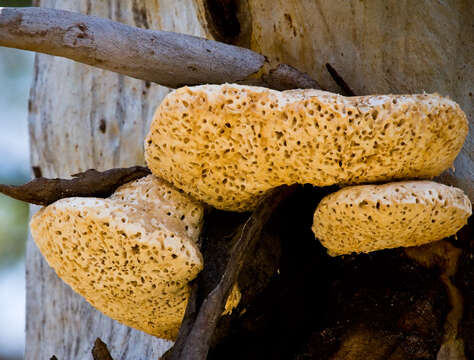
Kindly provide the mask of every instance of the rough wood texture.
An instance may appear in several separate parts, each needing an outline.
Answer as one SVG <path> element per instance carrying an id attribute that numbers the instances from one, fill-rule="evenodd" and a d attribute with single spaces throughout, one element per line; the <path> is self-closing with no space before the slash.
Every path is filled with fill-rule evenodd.
<path id="1" fill-rule="evenodd" d="M 0 30 L 2 34 L 0 45 L 65 57 L 83 63 L 171 87 L 179 87 L 185 85 L 232 82 L 274 87 L 280 89 L 299 87 L 310 88 L 319 87 L 316 82 L 306 75 L 287 65 L 276 64 L 271 65 L 265 57 L 250 50 L 210 40 L 171 32 L 144 30 L 108 20 L 60 10 L 31 8 L 5 8 L 0 13 Z"/>
<path id="2" fill-rule="evenodd" d="M 284 360 L 336 359 L 367 360 L 435 359 L 442 342 L 447 312 L 451 309 L 446 291 L 437 266 L 427 268 L 405 255 L 404 249 L 384 250 L 376 253 L 333 257 L 328 256 L 323 246 L 315 240 L 310 228 L 313 221 L 311 214 L 320 199 L 335 189 L 306 186 L 298 188 L 279 210 L 272 217 L 271 230 L 279 235 L 272 240 L 280 243 L 281 255 L 276 262 L 279 270 L 264 289 L 258 293 L 256 301 L 235 310 L 238 315 L 229 325 L 232 335 L 212 348 L 207 360 L 259 360 L 263 359 Z M 442 263 L 449 254 L 431 254 L 432 259 Z"/>
<path id="3" fill-rule="evenodd" d="M 204 295 L 204 300 L 199 304 L 195 296 L 191 296 L 192 301 L 185 315 L 185 326 L 182 326 L 175 344 L 161 359 L 166 360 L 177 360 L 186 359 L 205 360 L 211 345 L 211 341 L 231 290 L 238 279 L 243 266 L 253 254 L 255 248 L 260 238 L 263 229 L 281 202 L 295 190 L 295 186 L 291 187 L 282 186 L 269 191 L 239 230 L 235 236 L 235 243 L 230 250 L 228 262 L 218 278 L 216 286 L 209 292 Z M 216 262 L 216 259 L 205 259 L 206 264 Z M 189 320 L 195 316 L 194 322 Z M 196 288 L 191 291 L 196 292 Z M 206 267 L 203 272 L 207 271 Z"/>

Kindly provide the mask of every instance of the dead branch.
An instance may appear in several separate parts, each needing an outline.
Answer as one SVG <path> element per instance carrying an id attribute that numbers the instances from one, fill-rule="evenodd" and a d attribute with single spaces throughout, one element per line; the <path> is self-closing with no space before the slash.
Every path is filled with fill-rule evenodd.
<path id="1" fill-rule="evenodd" d="M 319 88 L 318 84 L 305 73 L 299 71 L 288 65 L 272 63 L 262 55 L 247 49 L 197 37 L 170 32 L 146 30 L 133 27 L 106 19 L 60 10 L 37 8 L 0 8 L 0 46 L 10 47 L 64 57 L 93 66 L 174 88 L 186 85 L 194 85 L 211 83 L 218 84 L 227 82 L 258 85 L 279 89 L 304 88 Z"/>
<path id="2" fill-rule="evenodd" d="M 345 81 L 334 68 L 328 63 L 326 63 L 326 68 L 332 78 L 341 89 L 342 91 L 342 95 L 347 96 L 357 96 Z"/>
<path id="3" fill-rule="evenodd" d="M 246 259 L 250 257 L 264 227 L 277 207 L 294 191 L 296 187 L 281 186 L 270 191 L 260 204 L 243 225 L 236 236 L 236 241 L 229 253 L 230 257 L 216 286 L 204 299 L 200 305 L 196 303 L 196 296 L 197 286 L 192 288 L 191 302 L 188 306 L 183 324 L 174 346 L 161 359 L 166 360 L 191 359 L 206 359 L 212 337 L 218 321 L 224 309 L 225 303 L 232 287 L 236 281 Z M 204 272 L 211 267 L 207 266 L 203 271 Z"/>
<path id="4" fill-rule="evenodd" d="M 147 168 L 139 166 L 125 168 L 116 168 L 102 172 L 91 169 L 81 173 L 73 175 L 73 179 L 49 179 L 41 177 L 33 180 L 26 184 L 18 186 L 0 184 L 0 192 L 15 199 L 34 204 L 46 206 L 60 199 L 70 197 L 99 197 L 104 198 L 110 196 L 119 186 L 150 174 L 150 172 Z"/>

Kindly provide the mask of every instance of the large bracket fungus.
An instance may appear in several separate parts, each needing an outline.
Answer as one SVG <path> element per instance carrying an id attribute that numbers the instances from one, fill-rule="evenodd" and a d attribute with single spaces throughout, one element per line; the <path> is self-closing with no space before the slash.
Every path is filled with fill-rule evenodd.
<path id="1" fill-rule="evenodd" d="M 30 228 L 34 239 L 49 264 L 61 278 L 99 310 L 112 318 L 153 335 L 168 339 L 174 339 L 178 332 L 186 307 L 189 294 L 188 282 L 195 278 L 204 265 L 197 243 L 203 220 L 203 205 L 163 181 L 151 175 L 122 186 L 108 198 L 68 198 L 62 199 L 42 209 L 32 217 Z"/>
<path id="2" fill-rule="evenodd" d="M 199 241 L 206 203 L 220 209 L 240 212 L 254 209 L 269 191 L 283 184 L 342 185 L 412 178 L 430 179 L 450 167 L 463 144 L 467 131 L 466 117 L 457 104 L 437 95 L 397 95 L 345 97 L 317 90 L 295 90 L 280 92 L 264 88 L 226 84 L 180 88 L 167 96 L 157 110 L 145 144 L 147 162 L 153 174 L 122 186 L 106 199 L 79 197 L 61 199 L 39 211 L 31 221 L 32 234 L 43 255 L 61 278 L 99 310 L 118 321 L 156 336 L 172 340 L 177 338 L 183 318 L 196 304 L 196 290 L 188 285 L 204 267 Z M 387 184 L 349 186 L 323 198 L 314 214 L 313 232 L 332 255 L 368 252 L 388 248 L 420 245 L 455 234 L 466 222 L 471 213 L 471 202 L 461 190 L 434 182 L 413 180 Z M 177 341 L 175 358 L 185 351 L 207 352 L 218 316 L 231 313 L 242 297 L 235 284 L 227 294 L 227 305 L 215 300 L 215 309 L 203 304 L 194 324 L 186 321 Z M 243 257 L 229 271 L 237 278 Z M 200 329 L 211 321 L 210 329 Z M 205 344 L 195 345 L 205 338 Z"/>
<path id="3" fill-rule="evenodd" d="M 62 199 L 41 210 L 31 220 L 32 234 L 42 253 L 61 278 L 99 310 L 119 321 L 153 335 L 172 340 L 176 338 L 191 294 L 189 284 L 204 267 L 198 243 L 203 219 L 205 202 L 219 209 L 241 212 L 254 209 L 268 191 L 282 184 L 309 183 L 316 186 L 386 181 L 409 178 L 430 178 L 449 168 L 463 144 L 467 131 L 466 117 L 457 104 L 437 95 L 387 95 L 349 98 L 317 90 L 296 90 L 280 92 L 264 88 L 226 84 L 221 86 L 211 85 L 181 88 L 168 95 L 158 108 L 145 144 L 147 162 L 153 174 L 120 187 L 107 199 L 77 197 Z M 313 232 L 332 255 L 366 252 L 393 247 L 421 245 L 453 234 L 463 226 L 471 213 L 470 201 L 461 190 L 429 181 L 406 181 L 381 185 L 349 186 L 326 197 L 321 201 L 314 215 Z M 223 309 L 227 315 L 241 298 L 238 288 L 235 284 Z"/>
<path id="4" fill-rule="evenodd" d="M 437 95 L 389 95 L 354 97 L 346 97 L 318 90 L 291 90 L 281 92 L 264 88 L 229 84 L 184 87 L 169 94 L 158 107 L 146 141 L 146 161 L 152 173 L 163 178 L 202 201 L 222 210 L 241 211 L 252 210 L 266 191 L 277 186 L 309 183 L 316 186 L 389 181 L 393 179 L 428 178 L 438 175 L 450 167 L 461 148 L 468 131 L 467 117 L 455 102 Z"/>

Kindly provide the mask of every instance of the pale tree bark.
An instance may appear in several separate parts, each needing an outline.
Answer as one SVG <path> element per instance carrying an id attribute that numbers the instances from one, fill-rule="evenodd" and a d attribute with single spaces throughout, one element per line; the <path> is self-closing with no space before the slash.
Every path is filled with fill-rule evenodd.
<path id="1" fill-rule="evenodd" d="M 251 0 L 235 2 L 235 15 L 215 13 L 214 1 L 194 0 L 135 0 L 131 1 L 111 0 L 39 0 L 39 6 L 58 8 L 99 16 L 143 28 L 173 31 L 215 39 L 246 47 L 306 72 L 326 89 L 340 91 L 327 73 L 325 65 L 329 63 L 340 73 L 356 94 L 434 92 L 451 97 L 460 104 L 472 124 L 474 112 L 472 99 L 474 36 L 470 25 L 474 16 L 474 9 L 469 0 L 446 2 L 416 1 L 389 1 L 299 0 L 289 1 Z M 37 55 L 30 105 L 30 137 L 32 166 L 46 177 L 65 177 L 92 167 L 99 170 L 143 164 L 143 140 L 154 110 L 168 90 L 162 87 L 70 61 L 45 55 Z M 59 359 L 91 359 L 90 350 L 98 336 L 108 345 L 114 359 L 153 359 L 163 353 L 171 344 L 119 324 L 96 311 L 59 279 L 42 258 L 30 239 L 27 254 L 27 338 L 26 359 L 48 359 L 54 354 Z M 446 174 L 442 180 L 460 187 L 473 199 L 473 137 L 472 130 L 456 163 L 456 172 Z"/>

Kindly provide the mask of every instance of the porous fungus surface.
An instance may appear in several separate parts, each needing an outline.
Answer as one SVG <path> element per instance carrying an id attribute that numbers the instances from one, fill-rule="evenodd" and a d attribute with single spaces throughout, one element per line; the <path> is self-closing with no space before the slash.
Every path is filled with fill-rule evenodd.
<path id="1" fill-rule="evenodd" d="M 415 246 L 439 240 L 454 234 L 465 225 L 472 212 L 472 206 L 467 196 L 460 189 L 429 181 L 406 181 L 377 185 L 369 185 L 349 186 L 327 196 L 321 200 L 315 212 L 312 230 L 331 255 L 337 255 L 366 252 L 389 248 Z"/>
<path id="2" fill-rule="evenodd" d="M 175 339 L 184 314 L 189 294 L 188 282 L 196 277 L 203 266 L 202 256 L 196 244 L 201 228 L 203 216 L 202 205 L 163 181 L 151 175 L 120 187 L 111 197 L 106 199 L 92 198 L 69 198 L 60 200 L 42 209 L 32 217 L 30 226 L 33 238 L 48 262 L 63 280 L 101 312 L 127 325 L 165 339 Z"/>
<path id="3" fill-rule="evenodd" d="M 169 94 L 158 107 L 145 143 L 147 164 L 153 173 L 167 180 L 198 199 L 224 210 L 245 211 L 253 209 L 264 192 L 281 184 L 308 183 L 316 186 L 387 181 L 391 179 L 430 178 L 450 167 L 461 148 L 468 131 L 467 117 L 455 102 L 437 95 L 389 95 L 354 97 L 346 97 L 318 90 L 293 90 L 280 92 L 264 88 L 226 84 L 222 85 L 207 85 L 181 88 Z"/>

